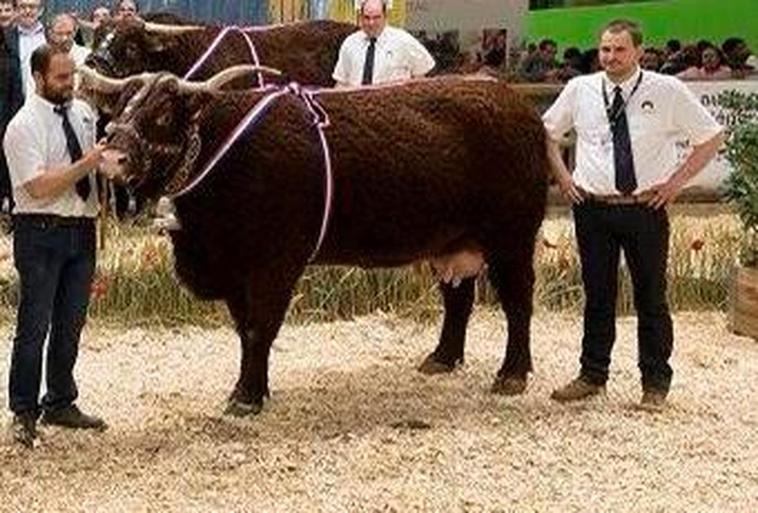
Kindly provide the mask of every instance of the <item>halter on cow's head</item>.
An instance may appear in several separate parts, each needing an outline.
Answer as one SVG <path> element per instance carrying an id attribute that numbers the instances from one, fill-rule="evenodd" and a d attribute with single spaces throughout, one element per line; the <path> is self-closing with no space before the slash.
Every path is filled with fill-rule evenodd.
<path id="1" fill-rule="evenodd" d="M 82 71 L 82 82 L 87 83 L 90 88 L 107 93 L 123 90 L 125 107 L 121 113 L 108 127 L 108 144 L 104 154 L 104 171 L 110 177 L 127 183 L 147 196 L 174 192 L 186 184 L 196 167 L 202 144 L 199 125 L 205 109 L 210 106 L 212 97 L 227 83 L 245 75 L 260 72 L 278 74 L 279 72 L 270 68 L 243 65 L 229 68 L 204 82 L 189 82 L 166 73 L 144 74 L 126 79 L 114 79 L 102 76 L 91 70 Z"/>

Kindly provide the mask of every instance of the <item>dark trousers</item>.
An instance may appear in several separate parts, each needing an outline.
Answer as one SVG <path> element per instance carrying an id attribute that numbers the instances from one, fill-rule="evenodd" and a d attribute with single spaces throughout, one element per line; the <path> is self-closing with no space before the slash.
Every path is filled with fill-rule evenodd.
<path id="1" fill-rule="evenodd" d="M 643 390 L 669 390 L 673 370 L 668 363 L 673 347 L 673 327 L 666 300 L 666 273 L 669 237 L 669 221 L 665 209 L 656 210 L 643 205 L 609 205 L 589 200 L 573 208 L 586 298 L 584 316 L 584 336 L 582 342 L 581 375 L 591 382 L 601 385 L 607 381 L 612 347 L 615 340 L 615 317 L 620 251 L 623 250 L 632 280 L 635 307 L 638 318 L 638 363 L 641 373 Z"/>
<path id="2" fill-rule="evenodd" d="M 14 259 L 20 282 L 20 295 L 15 336 L 12 355 L 9 390 L 10 408 L 15 413 L 29 412 L 40 413 L 39 400 L 44 344 L 49 333 L 46 364 L 46 393 L 41 402 L 41 409 L 52 411 L 73 404 L 78 394 L 73 374 L 73 370 L 77 356 L 80 335 L 85 322 L 95 264 L 95 227 L 92 219 L 66 220 L 52 216 L 20 215 L 14 218 Z"/>

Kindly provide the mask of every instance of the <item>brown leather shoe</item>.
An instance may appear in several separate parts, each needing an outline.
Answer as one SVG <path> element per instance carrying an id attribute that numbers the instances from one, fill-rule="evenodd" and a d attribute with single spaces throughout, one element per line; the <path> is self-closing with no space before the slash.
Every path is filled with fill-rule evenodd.
<path id="1" fill-rule="evenodd" d="M 566 385 L 553 391 L 551 395 L 551 399 L 561 402 L 566 402 L 582 400 L 605 392 L 605 385 L 599 385 L 591 383 L 581 376 L 579 376 Z"/>
<path id="2" fill-rule="evenodd" d="M 639 408 L 646 411 L 655 412 L 660 412 L 665 408 L 666 404 L 667 391 L 659 390 L 644 390 L 641 400 L 639 404 Z"/>
<path id="3" fill-rule="evenodd" d="M 53 425 L 76 429 L 94 429 L 102 431 L 106 429 L 107 425 L 101 418 L 83 413 L 75 404 L 58 410 L 46 411 L 43 413 L 40 423 L 47 425 Z"/>
<path id="4" fill-rule="evenodd" d="M 33 413 L 25 413 L 27 412 L 14 415 L 11 425 L 11 432 L 14 441 L 30 449 L 34 448 L 34 441 L 37 437 L 36 424 L 37 416 Z"/>

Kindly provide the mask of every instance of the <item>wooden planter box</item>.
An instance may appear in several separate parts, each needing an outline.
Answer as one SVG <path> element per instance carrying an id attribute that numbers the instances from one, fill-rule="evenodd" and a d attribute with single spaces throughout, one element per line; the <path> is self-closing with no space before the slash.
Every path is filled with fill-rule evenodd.
<path id="1" fill-rule="evenodd" d="M 730 291 L 730 297 L 728 326 L 731 332 L 758 340 L 758 268 L 737 267 L 733 270 Z"/>

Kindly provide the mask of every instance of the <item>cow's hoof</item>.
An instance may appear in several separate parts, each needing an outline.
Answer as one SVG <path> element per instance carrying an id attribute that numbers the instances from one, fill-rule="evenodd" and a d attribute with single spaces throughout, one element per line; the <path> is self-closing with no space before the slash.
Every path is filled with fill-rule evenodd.
<path id="1" fill-rule="evenodd" d="M 509 377 L 503 377 L 497 376 L 491 388 L 491 392 L 496 394 L 510 396 L 520 395 L 520 394 L 524 393 L 527 387 L 527 378 Z"/>
<path id="2" fill-rule="evenodd" d="M 423 374 L 432 375 L 436 374 L 449 373 L 455 370 L 456 366 L 463 362 L 461 360 L 457 360 L 451 363 L 440 361 L 436 355 L 433 353 L 426 357 L 424 361 L 420 364 L 417 370 Z"/>
<path id="3" fill-rule="evenodd" d="M 242 417 L 259 414 L 262 410 L 263 404 L 263 400 L 246 403 L 237 399 L 231 398 L 228 402 L 224 414 L 236 417 Z"/>

